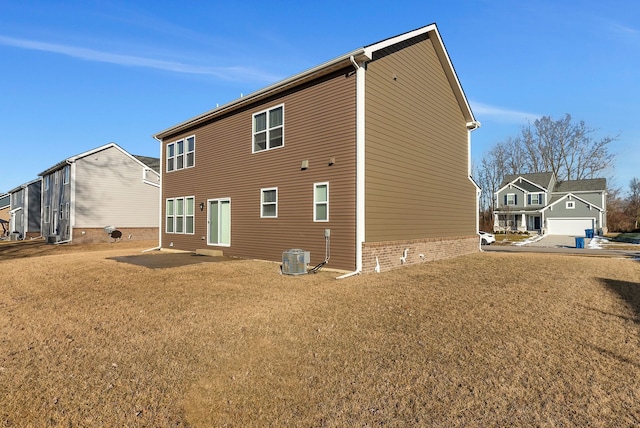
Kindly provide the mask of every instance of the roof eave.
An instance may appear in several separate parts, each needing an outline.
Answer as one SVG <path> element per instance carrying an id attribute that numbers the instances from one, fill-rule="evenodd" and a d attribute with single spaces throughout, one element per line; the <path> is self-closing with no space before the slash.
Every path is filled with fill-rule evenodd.
<path id="1" fill-rule="evenodd" d="M 212 119 L 218 116 L 240 108 L 246 105 L 263 99 L 327 74 L 351 64 L 351 57 L 358 63 L 372 59 L 366 56 L 365 48 L 360 48 L 300 73 L 262 89 L 192 118 L 159 132 L 153 135 L 153 138 L 160 140 L 170 135 L 173 135 Z"/>

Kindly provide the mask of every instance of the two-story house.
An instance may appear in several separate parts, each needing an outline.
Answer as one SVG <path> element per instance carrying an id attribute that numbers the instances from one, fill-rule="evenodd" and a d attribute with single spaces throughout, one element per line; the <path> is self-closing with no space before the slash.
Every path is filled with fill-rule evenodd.
<path id="1" fill-rule="evenodd" d="M 215 249 L 234 256 L 280 261 L 284 250 L 296 248 L 310 251 L 312 266 L 328 258 L 330 267 L 356 272 L 369 272 L 479 251 L 476 187 L 470 176 L 470 132 L 478 127 L 435 23 L 355 50 L 289 78 L 159 132 L 154 137 L 160 142 L 162 165 L 162 226 L 159 245 L 184 250 Z"/>
<path id="2" fill-rule="evenodd" d="M 9 235 L 11 240 L 20 240 L 38 237 L 40 233 L 41 220 L 40 216 L 41 206 L 40 208 L 41 186 L 40 179 L 35 179 L 12 189 L 8 192 L 10 196 L 9 225 Z"/>
<path id="3" fill-rule="evenodd" d="M 601 233 L 606 231 L 606 178 L 562 181 L 557 181 L 553 172 L 506 175 L 499 190 L 495 193 L 494 206 L 494 231 L 532 231 L 545 234 L 584 236 L 585 230 L 592 229 Z"/>
<path id="4" fill-rule="evenodd" d="M 159 159 L 131 155 L 115 143 L 110 143 L 68 158 L 56 164 L 40 173 L 42 184 L 42 236 L 49 242 L 103 242 L 109 239 L 104 228 L 110 226 L 120 231 L 123 239 L 134 240 L 157 240 L 159 217 L 159 198 L 160 176 L 158 171 Z"/>
<path id="5" fill-rule="evenodd" d="M 7 238 L 9 234 L 9 225 L 10 213 L 9 215 L 10 207 L 10 196 L 7 192 L 3 194 L 0 194 L 0 239 Z"/>

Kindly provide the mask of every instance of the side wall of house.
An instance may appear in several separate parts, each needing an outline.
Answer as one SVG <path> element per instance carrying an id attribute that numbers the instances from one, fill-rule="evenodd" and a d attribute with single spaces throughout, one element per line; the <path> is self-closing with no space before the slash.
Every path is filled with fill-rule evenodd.
<path id="1" fill-rule="evenodd" d="M 283 251 L 299 248 L 311 252 L 311 266 L 320 263 L 325 257 L 325 229 L 330 229 L 330 259 L 328 267 L 353 270 L 355 265 L 355 75 L 350 67 L 275 97 L 215 119 L 209 123 L 163 139 L 162 149 L 163 187 L 163 206 L 162 247 L 193 251 L 199 249 L 221 249 L 225 255 L 276 261 L 281 261 Z M 252 154 L 252 114 L 278 106 L 284 106 L 284 146 Z M 209 201 L 221 198 L 230 198 L 231 233 L 229 246 L 208 245 L 208 229 Z M 166 198 L 195 197 L 194 234 L 166 233 Z M 167 173 L 166 149 L 168 144 L 191 136 L 195 136 L 195 166 Z M 329 222 L 314 222 L 314 183 L 329 182 Z M 277 187 L 277 218 L 261 218 L 261 189 Z M 306 169 L 301 168 L 303 160 L 309 162 Z"/>
<path id="2" fill-rule="evenodd" d="M 111 147 L 77 160 L 75 166 L 75 175 L 72 179 L 75 191 L 75 221 L 74 228 L 102 228 L 111 225 L 119 229 L 128 228 L 158 228 L 159 188 L 143 182 L 143 167 L 137 162 L 114 147 Z"/>
<path id="3" fill-rule="evenodd" d="M 469 160 L 468 133 L 465 119 L 431 40 L 423 35 L 377 53 L 367 66 L 366 79 L 366 155 L 365 193 L 366 219 L 365 240 L 368 248 L 373 248 L 370 244 L 377 242 L 399 243 L 402 248 L 418 239 L 438 242 L 463 240 L 475 243 L 471 250 L 467 244 L 459 254 L 477 251 L 479 239 L 476 234 L 476 190 L 469 178 L 468 164 Z M 399 260 L 400 253 L 393 256 Z"/>
<path id="4" fill-rule="evenodd" d="M 41 181 L 37 181 L 29 185 L 27 194 L 28 200 L 27 207 L 28 213 L 28 217 L 25 236 L 29 238 L 40 236 L 41 232 Z"/>
<path id="5" fill-rule="evenodd" d="M 70 180 L 66 183 L 64 174 L 65 168 L 72 168 L 72 165 L 65 165 L 60 169 L 51 172 L 43 177 L 42 181 L 43 185 L 42 190 L 42 235 L 49 241 L 62 241 L 70 238 L 70 211 L 71 187 Z"/>
<path id="6" fill-rule="evenodd" d="M 10 194 L 11 202 L 11 210 L 13 213 L 11 216 L 11 223 L 10 236 L 12 240 L 19 239 L 24 239 L 26 230 L 25 227 L 25 219 L 28 215 L 25 213 L 26 201 L 26 188 L 20 188 L 20 189 Z"/>

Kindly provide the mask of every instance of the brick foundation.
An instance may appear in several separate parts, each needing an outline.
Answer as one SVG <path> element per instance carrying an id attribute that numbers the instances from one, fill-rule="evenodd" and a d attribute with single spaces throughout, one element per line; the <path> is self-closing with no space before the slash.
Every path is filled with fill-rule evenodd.
<path id="1" fill-rule="evenodd" d="M 91 243 L 114 242 L 114 239 L 109 236 L 104 230 L 103 228 L 74 228 L 72 241 L 75 243 Z M 128 228 L 117 229 L 122 233 L 121 241 L 143 241 L 158 240 L 158 228 Z"/>
<path id="2" fill-rule="evenodd" d="M 375 272 L 376 258 L 382 272 L 409 265 L 450 258 L 473 253 L 480 251 L 479 236 L 468 236 L 452 238 L 435 238 L 400 241 L 394 241 L 367 243 L 363 243 L 363 264 L 362 273 Z M 406 260 L 402 260 L 406 248 Z"/>

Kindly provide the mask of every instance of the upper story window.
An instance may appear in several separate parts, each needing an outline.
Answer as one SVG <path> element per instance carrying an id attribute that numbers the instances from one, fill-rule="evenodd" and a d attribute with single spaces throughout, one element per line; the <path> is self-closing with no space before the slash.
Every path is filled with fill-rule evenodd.
<path id="1" fill-rule="evenodd" d="M 166 151 L 166 168 L 167 172 L 193 167 L 195 164 L 195 136 L 192 136 L 167 144 Z"/>
<path id="2" fill-rule="evenodd" d="M 63 174 L 63 184 L 69 184 L 70 178 L 70 169 L 69 165 L 67 165 L 64 167 Z"/>
<path id="3" fill-rule="evenodd" d="M 252 150 L 254 153 L 280 147 L 284 145 L 284 104 L 270 109 L 253 114 L 253 146 Z"/>
<path id="4" fill-rule="evenodd" d="M 543 194 L 539 193 L 534 193 L 536 194 L 529 194 L 528 197 L 528 204 L 531 205 L 542 205 L 543 203 Z"/>
<path id="5" fill-rule="evenodd" d="M 510 193 L 505 195 L 505 205 L 517 205 L 517 195 L 513 193 Z"/>
<path id="6" fill-rule="evenodd" d="M 329 182 L 323 183 L 314 183 L 314 221 L 319 222 L 324 222 L 329 221 Z"/>
<path id="7" fill-rule="evenodd" d="M 261 218 L 273 218 L 277 217 L 277 196 L 278 188 L 267 188 L 265 189 L 261 189 Z"/>
<path id="8" fill-rule="evenodd" d="M 575 201 L 567 201 L 566 204 L 566 209 L 575 209 Z"/>
<path id="9" fill-rule="evenodd" d="M 44 178 L 44 191 L 49 190 L 50 175 L 46 175 Z"/>

